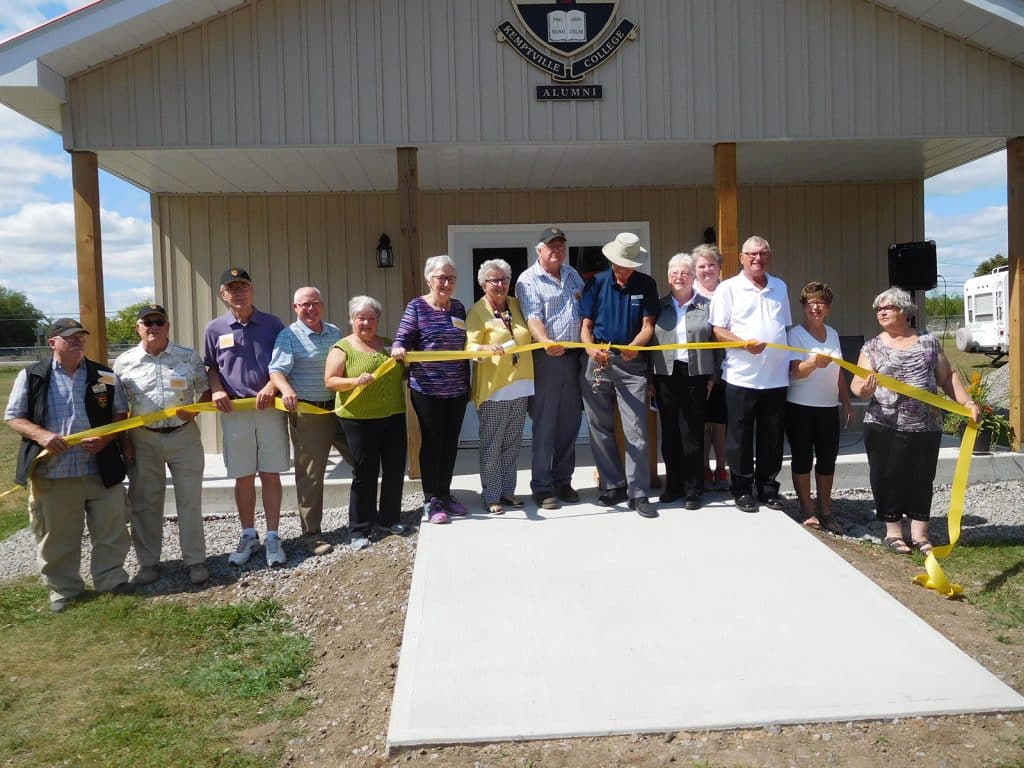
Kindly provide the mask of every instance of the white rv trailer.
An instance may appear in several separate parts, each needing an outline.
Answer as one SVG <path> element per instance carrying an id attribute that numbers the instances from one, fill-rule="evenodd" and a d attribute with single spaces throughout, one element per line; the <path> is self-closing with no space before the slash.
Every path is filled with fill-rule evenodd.
<path id="1" fill-rule="evenodd" d="M 990 356 L 995 361 L 1009 353 L 1009 336 L 1007 307 L 1009 295 L 1008 288 L 1008 267 L 1002 266 L 993 270 L 990 274 L 971 278 L 965 282 L 963 291 L 965 320 L 964 326 L 957 331 L 956 340 L 957 346 L 961 351 L 980 353 Z"/>

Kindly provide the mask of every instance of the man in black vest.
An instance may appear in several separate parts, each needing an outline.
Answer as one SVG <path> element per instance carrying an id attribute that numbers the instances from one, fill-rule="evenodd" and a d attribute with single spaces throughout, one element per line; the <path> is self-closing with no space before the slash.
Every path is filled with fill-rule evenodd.
<path id="1" fill-rule="evenodd" d="M 128 408 L 122 388 L 109 367 L 84 358 L 84 348 L 87 332 L 78 321 L 66 318 L 55 321 L 48 332 L 52 358 L 21 370 L 13 385 L 4 418 L 21 437 L 15 479 L 21 486 L 31 482 L 29 510 L 30 523 L 37 545 L 37 563 L 50 592 L 51 610 L 58 614 L 85 589 L 80 569 L 83 526 L 88 525 L 91 543 L 91 573 L 96 591 L 124 593 L 133 591 L 123 564 L 131 543 L 126 525 L 125 491 L 122 485 L 125 469 L 116 436 L 87 437 L 72 448 L 64 437 L 125 418 Z M 49 455 L 33 468 L 33 462 L 45 448 Z"/>

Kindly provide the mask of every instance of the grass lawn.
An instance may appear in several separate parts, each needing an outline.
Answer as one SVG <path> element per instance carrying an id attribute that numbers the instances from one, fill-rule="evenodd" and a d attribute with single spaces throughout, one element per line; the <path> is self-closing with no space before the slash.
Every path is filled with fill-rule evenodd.
<path id="1" fill-rule="evenodd" d="M 19 489 L 0 499 L 0 542 L 28 524 L 27 505 L 27 490 Z M 20 439 L 16 433 L 5 424 L 0 426 L 0 493 L 14 486 L 14 477 L 17 452 Z M 0 405 L 6 407 L 10 390 L 18 370 L 18 368 L 0 368 Z"/>
<path id="2" fill-rule="evenodd" d="M 0 670 L 0 751 L 7 765 L 31 768 L 59 765 L 93 766 L 99 768 L 189 766 L 219 766 L 237 768 L 278 765 L 289 732 L 287 721 L 308 710 L 309 700 L 295 692 L 312 663 L 311 643 L 291 627 L 277 604 L 268 601 L 225 606 L 150 605 L 138 597 L 97 596 L 78 602 L 57 618 L 48 613 L 44 588 L 28 581 L 0 589 Z M 255 746 L 238 731 L 266 725 L 267 739 L 259 738 Z"/>
<path id="3" fill-rule="evenodd" d="M 970 368 L 977 367 L 981 372 L 983 377 L 994 370 L 989 359 L 986 355 L 961 352 L 957 347 L 954 337 L 947 337 L 942 340 L 943 349 L 946 356 L 955 370 L 961 367 Z"/>

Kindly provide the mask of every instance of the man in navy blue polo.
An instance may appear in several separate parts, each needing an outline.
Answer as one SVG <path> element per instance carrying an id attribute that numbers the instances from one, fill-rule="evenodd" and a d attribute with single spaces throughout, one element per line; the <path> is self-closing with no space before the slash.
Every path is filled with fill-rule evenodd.
<path id="1" fill-rule="evenodd" d="M 610 507 L 625 501 L 644 518 L 658 517 L 658 512 L 648 499 L 650 476 L 646 414 L 649 368 L 646 355 L 632 350 L 587 349 L 588 359 L 581 387 L 601 489 L 598 504 Z M 589 343 L 646 346 L 652 337 L 660 308 L 656 282 L 651 276 L 635 271 L 644 262 L 638 236 L 631 233 L 622 233 L 601 250 L 612 266 L 600 274 L 586 287 L 580 305 L 582 342 Z M 615 441 L 614 408 L 617 403 L 625 439 L 625 463 L 619 456 Z"/>

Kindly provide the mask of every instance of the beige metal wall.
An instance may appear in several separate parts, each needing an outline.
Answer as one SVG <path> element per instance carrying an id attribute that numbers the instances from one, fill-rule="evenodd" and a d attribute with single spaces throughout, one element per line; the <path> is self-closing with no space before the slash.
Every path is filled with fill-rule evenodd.
<path id="1" fill-rule="evenodd" d="M 380 232 L 397 233 L 396 194 L 338 194 L 206 196 L 159 195 L 152 199 L 157 300 L 169 308 L 176 341 L 201 348 L 205 323 L 225 310 L 217 295 L 219 276 L 228 264 L 246 265 L 254 278 L 256 306 L 291 322 L 291 297 L 295 288 L 312 282 L 324 291 L 328 318 L 347 330 L 347 299 L 358 294 L 370 294 L 386 307 L 381 333 L 392 334 L 403 309 L 399 269 L 381 270 L 374 265 L 374 249 Z M 757 233 L 770 239 L 773 249 L 773 273 L 788 281 L 795 318 L 800 287 L 813 278 L 828 281 L 838 293 L 831 322 L 842 334 L 874 335 L 875 321 L 869 303 L 887 282 L 886 248 L 892 242 L 923 238 L 923 187 L 919 181 L 891 184 L 765 186 L 739 188 L 740 236 Z M 664 289 L 666 260 L 675 252 L 692 248 L 715 218 L 712 188 L 650 188 L 646 189 L 423 193 L 421 231 L 425 256 L 447 251 L 448 225 L 537 223 L 538 227 L 566 222 L 649 221 L 651 234 L 652 272 Z M 217 445 L 212 420 L 203 426 L 207 446 Z"/>
<path id="2" fill-rule="evenodd" d="M 494 28 L 513 13 L 506 0 L 256 0 L 70 79 L 71 136 L 64 138 L 68 147 L 86 149 L 163 147 L 379 145 L 457 143 L 653 140 L 743 141 L 763 138 L 926 137 L 998 137 L 1024 134 L 1024 68 L 864 0 L 624 0 L 621 14 L 639 24 L 640 40 L 626 44 L 592 79 L 605 87 L 604 100 L 537 103 L 532 88 L 546 79 L 495 38 Z"/>

